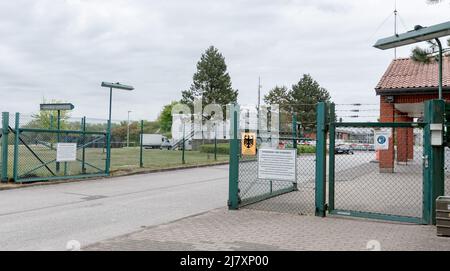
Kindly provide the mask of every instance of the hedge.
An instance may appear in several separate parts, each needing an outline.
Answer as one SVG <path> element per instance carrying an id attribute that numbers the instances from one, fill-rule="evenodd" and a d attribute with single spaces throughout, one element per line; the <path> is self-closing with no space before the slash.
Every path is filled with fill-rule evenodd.
<path id="1" fill-rule="evenodd" d="M 220 154 L 224 154 L 228 155 L 229 153 L 229 144 L 227 143 L 219 143 L 221 144 L 217 144 L 217 153 Z M 207 153 L 214 153 L 215 146 L 213 145 L 215 144 L 205 144 L 200 146 L 200 152 Z"/>

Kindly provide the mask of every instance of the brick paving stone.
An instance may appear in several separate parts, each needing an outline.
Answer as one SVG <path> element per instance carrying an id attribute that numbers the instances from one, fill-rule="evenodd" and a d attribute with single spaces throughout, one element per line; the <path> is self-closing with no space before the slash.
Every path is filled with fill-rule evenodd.
<path id="1" fill-rule="evenodd" d="M 368 241 L 375 240 L 379 242 L 382 250 L 450 250 L 450 238 L 436 237 L 436 227 L 428 226 L 345 218 L 332 217 L 322 218 L 245 209 L 237 211 L 232 211 L 222 208 L 166 224 L 147 228 L 137 232 L 103 241 L 83 248 L 83 250 L 143 250 L 147 251 L 172 250 L 190 251 L 201 250 L 228 251 L 235 250 L 239 251 L 254 250 L 294 250 L 298 251 L 307 250 L 367 250 Z"/>

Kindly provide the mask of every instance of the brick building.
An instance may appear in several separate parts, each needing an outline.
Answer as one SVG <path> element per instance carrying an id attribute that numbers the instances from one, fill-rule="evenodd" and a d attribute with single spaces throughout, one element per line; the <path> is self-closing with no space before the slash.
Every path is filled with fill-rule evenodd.
<path id="1" fill-rule="evenodd" d="M 412 122 L 423 117 L 424 111 L 424 101 L 438 98 L 438 62 L 433 60 L 428 64 L 419 63 L 407 58 L 393 60 L 375 89 L 377 94 L 380 98 L 380 122 Z M 395 159 L 399 163 L 414 159 L 414 132 L 412 128 L 397 128 L 390 140 L 390 145 L 389 150 L 381 151 L 379 155 L 380 167 L 380 172 L 393 172 Z M 450 56 L 445 56 L 443 63 L 443 91 L 445 100 L 450 100 Z M 394 138 L 397 146 L 397 155 L 395 155 Z"/>

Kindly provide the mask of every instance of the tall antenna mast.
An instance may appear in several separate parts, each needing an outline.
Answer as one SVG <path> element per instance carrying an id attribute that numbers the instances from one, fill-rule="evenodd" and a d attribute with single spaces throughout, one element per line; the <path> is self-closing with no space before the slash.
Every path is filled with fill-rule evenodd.
<path id="1" fill-rule="evenodd" d="M 259 77 L 258 82 L 258 101 L 257 106 L 258 104 L 258 112 L 260 108 L 261 90 L 262 87 L 261 82 L 261 77 Z"/>
<path id="2" fill-rule="evenodd" d="M 395 0 L 394 15 L 395 19 L 394 17 L 394 35 L 396 36 L 398 35 L 397 22 L 398 13 L 397 8 L 397 0 Z M 397 59 L 397 48 L 394 48 L 394 59 Z"/>

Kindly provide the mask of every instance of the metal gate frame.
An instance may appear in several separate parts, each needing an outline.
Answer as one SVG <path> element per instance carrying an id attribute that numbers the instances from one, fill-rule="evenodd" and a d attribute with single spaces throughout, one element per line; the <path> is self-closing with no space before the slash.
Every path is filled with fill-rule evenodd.
<path id="1" fill-rule="evenodd" d="M 13 129 L 9 124 L 9 113 L 5 112 L 2 115 L 2 169 L 1 176 L 2 182 L 7 182 L 9 178 L 8 173 L 8 165 L 7 163 L 9 154 L 8 151 L 9 146 L 8 135 L 10 133 L 14 135 L 13 154 L 12 158 L 13 168 L 12 179 L 17 183 L 21 183 L 58 180 L 75 179 L 110 176 L 107 167 L 107 158 L 105 162 L 105 168 L 99 168 L 85 161 L 85 148 L 91 144 L 97 143 L 98 139 L 95 139 L 89 142 L 83 142 L 83 144 L 77 147 L 77 151 L 82 149 L 82 158 L 77 160 L 77 162 L 81 163 L 82 170 L 82 174 L 76 175 L 72 175 L 64 173 L 64 175 L 57 175 L 47 166 L 50 164 L 56 162 L 56 159 L 51 161 L 46 162 L 40 158 L 38 154 L 22 139 L 20 135 L 27 132 L 34 133 L 44 133 L 60 135 L 69 134 L 80 135 L 84 138 L 86 135 L 95 136 L 95 135 L 100 136 L 106 140 L 108 136 L 108 132 L 102 132 L 86 131 L 86 118 L 83 118 L 81 122 L 81 130 L 70 130 L 48 129 L 24 128 L 20 127 L 20 113 L 15 113 L 15 123 Z M 29 171 L 25 174 L 19 175 L 19 159 L 20 161 L 19 145 L 25 146 L 32 156 L 39 161 L 40 165 Z M 29 173 L 45 167 L 52 176 L 24 177 L 23 176 Z M 97 173 L 85 173 L 86 166 L 97 169 Z M 106 145 L 107 151 L 109 151 L 110 146 Z M 52 151 L 55 148 L 51 147 Z"/>

